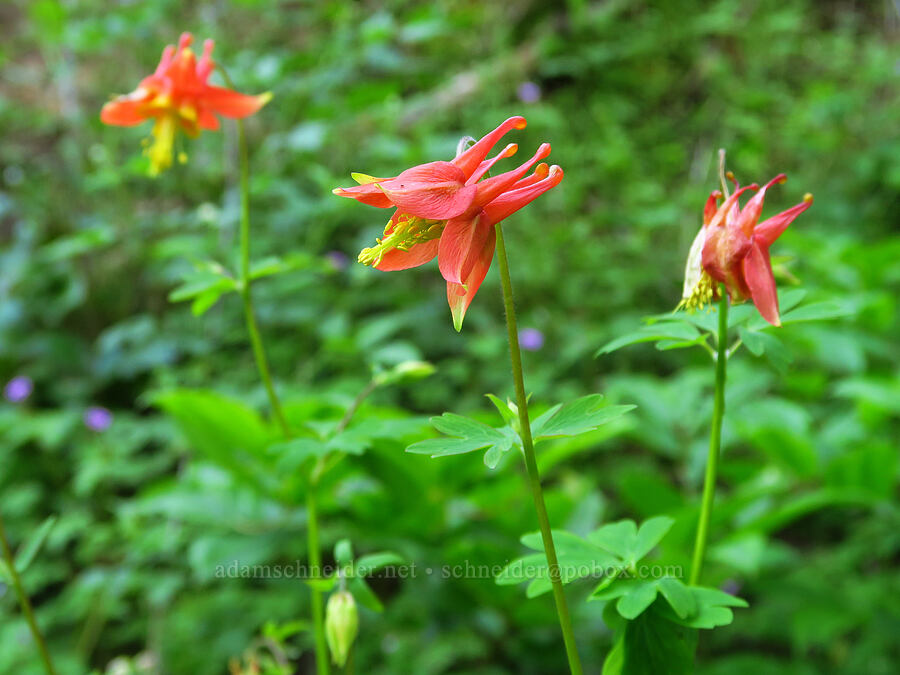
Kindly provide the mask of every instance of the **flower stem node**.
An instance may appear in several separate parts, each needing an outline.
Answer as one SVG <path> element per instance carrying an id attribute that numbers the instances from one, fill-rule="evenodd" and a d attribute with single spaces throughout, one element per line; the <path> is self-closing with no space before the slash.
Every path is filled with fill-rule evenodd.
<path id="1" fill-rule="evenodd" d="M 327 603 L 325 625 L 327 642 L 335 665 L 342 667 L 346 664 L 351 648 L 358 631 L 358 610 L 354 599 L 351 593 L 345 590 L 339 590 L 331 595 Z"/>

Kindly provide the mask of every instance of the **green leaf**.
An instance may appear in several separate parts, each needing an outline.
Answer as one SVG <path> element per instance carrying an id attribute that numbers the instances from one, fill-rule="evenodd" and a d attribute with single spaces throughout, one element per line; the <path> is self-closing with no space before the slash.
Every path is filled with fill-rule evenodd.
<path id="1" fill-rule="evenodd" d="M 572 436 L 594 430 L 603 424 L 619 417 L 637 406 L 632 405 L 604 406 L 602 394 L 593 394 L 578 399 L 569 403 L 556 405 L 534 420 L 531 426 L 532 434 L 535 441 L 560 436 Z"/>
<path id="2" fill-rule="evenodd" d="M 263 492 L 272 493 L 275 488 L 274 458 L 265 452 L 271 440 L 271 432 L 258 413 L 236 400 L 208 390 L 178 389 L 156 394 L 153 398 L 154 403 L 163 410 L 174 420 L 192 448 L 227 470 L 233 475 Z"/>
<path id="3" fill-rule="evenodd" d="M 897 474 L 898 457 L 896 446 L 884 441 L 880 443 L 873 442 L 867 447 L 860 447 L 834 458 L 826 468 L 826 477 L 829 484 L 838 488 L 858 489 L 879 498 L 889 501 L 899 478 Z"/>
<path id="4" fill-rule="evenodd" d="M 375 612 L 381 613 L 384 609 L 383 605 L 375 594 L 361 576 L 355 576 L 347 581 L 348 589 L 357 601 L 362 605 Z"/>
<path id="5" fill-rule="evenodd" d="M 680 580 L 669 577 L 658 580 L 657 585 L 659 590 L 672 608 L 679 617 L 684 619 L 696 613 L 697 609 L 697 602 L 689 588 L 683 584 Z"/>
<path id="6" fill-rule="evenodd" d="M 281 624 L 271 621 L 267 621 L 263 628 L 263 635 L 268 638 L 279 642 L 283 642 L 293 636 L 303 632 L 311 631 L 313 627 L 310 621 L 298 619 Z"/>
<path id="7" fill-rule="evenodd" d="M 667 516 L 658 516 L 649 519 L 643 522 L 638 530 L 636 539 L 632 551 L 632 557 L 636 562 L 644 557 L 659 543 L 675 522 L 674 519 Z"/>
<path id="8" fill-rule="evenodd" d="M 56 263 L 86 254 L 104 247 L 116 241 L 116 235 L 114 229 L 107 225 L 89 227 L 72 234 L 60 236 L 44 246 L 40 253 L 42 258 L 49 263 Z"/>
<path id="9" fill-rule="evenodd" d="M 494 405 L 504 420 L 506 424 L 514 428 L 517 428 L 518 420 L 517 413 L 512 411 L 513 404 L 510 402 L 504 402 L 495 395 L 489 393 L 485 395 Z"/>
<path id="10" fill-rule="evenodd" d="M 745 608 L 749 607 L 747 601 L 741 598 L 725 592 L 719 589 L 707 587 L 691 587 L 691 590 L 695 597 L 699 606 L 721 606 Z"/>
<path id="11" fill-rule="evenodd" d="M 788 348 L 780 339 L 770 332 L 763 332 L 763 328 L 770 327 L 766 324 L 756 329 L 752 329 L 743 326 L 738 329 L 740 338 L 749 351 L 758 357 L 764 353 L 773 366 L 780 372 L 784 372 L 793 360 L 793 356 Z"/>
<path id="12" fill-rule="evenodd" d="M 567 584 L 579 578 L 600 576 L 606 574 L 611 569 L 619 569 L 623 562 L 609 553 L 574 534 L 563 530 L 553 530 L 552 534 L 557 554 L 561 583 Z M 532 598 L 550 591 L 552 587 L 540 532 L 533 532 L 522 536 L 521 541 L 525 546 L 539 552 L 513 560 L 497 575 L 495 580 L 498 585 L 513 585 L 526 581 L 530 581 L 527 591 L 527 597 Z"/>
<path id="13" fill-rule="evenodd" d="M 387 566 L 403 564 L 405 561 L 403 557 L 393 552 L 385 551 L 361 556 L 356 562 L 354 569 L 355 574 L 364 577 L 368 576 L 381 569 Z"/>
<path id="14" fill-rule="evenodd" d="M 784 314 L 781 319 L 783 325 L 799 322 L 832 319 L 853 315 L 853 310 L 836 301 L 824 301 L 801 306 Z"/>
<path id="15" fill-rule="evenodd" d="M 587 540 L 597 546 L 613 553 L 623 559 L 629 559 L 637 534 L 637 524 L 632 520 L 622 520 L 617 522 L 604 525 L 586 536 Z"/>
<path id="16" fill-rule="evenodd" d="M 676 349 L 682 349 L 698 345 L 706 342 L 708 338 L 707 335 L 702 335 L 692 340 L 662 340 L 656 343 L 655 348 L 660 351 L 666 351 Z"/>
<path id="17" fill-rule="evenodd" d="M 629 578 L 621 578 L 614 576 L 602 581 L 591 595 L 589 600 L 608 602 L 622 597 L 630 593 L 647 582 L 641 580 Z"/>
<path id="18" fill-rule="evenodd" d="M 326 578 L 314 578 L 306 579 L 305 583 L 310 587 L 321 592 L 328 592 L 333 589 L 338 578 L 334 575 Z"/>
<path id="19" fill-rule="evenodd" d="M 169 294 L 168 299 L 172 302 L 180 302 L 192 299 L 201 294 L 218 287 L 225 289 L 230 285 L 233 290 L 235 283 L 233 279 L 229 279 L 219 275 L 209 275 L 203 274 L 190 277 L 184 281 L 182 285 L 172 290 Z"/>
<path id="20" fill-rule="evenodd" d="M 285 473 L 305 473 L 301 470 L 310 459 L 324 456 L 329 450 L 327 443 L 316 438 L 296 438 L 288 441 L 279 441 L 268 446 L 266 450 L 267 455 L 275 458 L 278 471 Z"/>
<path id="21" fill-rule="evenodd" d="M 504 567 L 495 577 L 495 583 L 498 585 L 516 585 L 536 578 L 539 574 L 543 574 L 547 566 L 545 553 L 539 554 L 532 554 L 520 557 L 513 560 Z"/>
<path id="22" fill-rule="evenodd" d="M 765 554 L 767 540 L 760 532 L 746 532 L 736 534 L 721 541 L 709 550 L 709 559 L 727 565 L 744 574 L 753 576 L 759 572 Z"/>
<path id="23" fill-rule="evenodd" d="M 619 598 L 616 608 L 620 615 L 629 620 L 633 620 L 646 610 L 654 601 L 657 597 L 658 587 L 655 581 L 640 583 L 628 593 Z"/>
<path id="24" fill-rule="evenodd" d="M 504 454 L 509 448 L 505 448 L 498 445 L 493 445 L 486 450 L 483 459 L 486 466 L 491 469 L 495 469 Z"/>
<path id="25" fill-rule="evenodd" d="M 25 572 L 29 567 L 37 555 L 49 535 L 57 520 L 55 515 L 47 518 L 19 549 L 15 557 L 15 565 L 16 569 L 20 574 Z"/>
<path id="26" fill-rule="evenodd" d="M 669 675 L 690 675 L 693 671 L 693 664 L 697 641 L 697 632 L 669 621 L 657 611 L 655 604 L 651 610 L 641 613 L 635 620 L 628 623 L 625 629 L 622 675 L 658 675 L 662 673 Z"/>
<path id="27" fill-rule="evenodd" d="M 765 333 L 758 332 L 749 330 L 741 326 L 738 330 L 740 337 L 744 344 L 750 352 L 757 356 L 761 356 L 764 352 L 766 347 Z"/>
<path id="28" fill-rule="evenodd" d="M 705 587 L 686 587 L 692 595 L 696 605 L 696 611 L 685 617 L 674 611 L 674 605 L 670 602 L 671 607 L 656 605 L 655 609 L 671 621 L 687 627 L 701 629 L 710 629 L 729 624 L 733 621 L 733 613 L 730 607 L 748 607 L 747 603 L 742 599 L 731 595 L 717 589 Z"/>
<path id="29" fill-rule="evenodd" d="M 329 450 L 342 452 L 353 455 L 361 455 L 372 446 L 373 435 L 365 424 L 347 429 L 328 440 L 327 446 Z"/>
<path id="30" fill-rule="evenodd" d="M 192 313 L 196 316 L 200 316 L 213 306 L 223 294 L 238 290 L 238 282 L 218 263 L 206 261 L 195 264 L 195 270 L 184 277 L 182 285 L 171 291 L 168 297 L 171 302 L 179 302 L 192 300 Z"/>
<path id="31" fill-rule="evenodd" d="M 415 454 L 425 454 L 435 457 L 462 454 L 483 449 L 491 449 L 495 445 L 498 449 L 491 453 L 491 460 L 499 460 L 499 455 L 507 451 L 512 447 L 514 438 L 511 431 L 507 433 L 472 419 L 451 413 L 445 413 L 440 417 L 431 418 L 432 425 L 439 431 L 450 437 L 424 440 L 410 445 L 405 451 Z"/>
<path id="32" fill-rule="evenodd" d="M 604 661 L 601 675 L 619 675 L 623 672 L 625 657 L 624 632 L 622 632 Z"/>
<path id="33" fill-rule="evenodd" d="M 249 275 L 250 279 L 254 280 L 295 270 L 309 268 L 314 262 L 314 258 L 305 254 L 296 253 L 284 258 L 274 256 L 270 256 L 254 262 L 250 265 Z"/>
<path id="34" fill-rule="evenodd" d="M 633 520 L 624 520 L 605 525 L 591 533 L 587 535 L 587 540 L 597 546 L 613 553 L 621 558 L 629 565 L 633 566 L 653 549 L 668 531 L 674 523 L 673 519 L 666 516 L 659 516 L 646 520 L 639 530 Z"/>
<path id="35" fill-rule="evenodd" d="M 691 343 L 702 335 L 692 324 L 679 320 L 664 320 L 640 328 L 631 333 L 619 337 L 607 343 L 595 353 L 595 357 L 609 353 L 628 345 L 645 342 L 665 340 L 686 341 Z"/>

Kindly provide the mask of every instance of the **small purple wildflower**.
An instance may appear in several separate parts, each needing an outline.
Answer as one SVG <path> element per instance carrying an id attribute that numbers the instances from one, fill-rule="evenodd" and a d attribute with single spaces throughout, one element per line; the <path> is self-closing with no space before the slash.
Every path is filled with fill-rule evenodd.
<path id="1" fill-rule="evenodd" d="M 736 596 L 740 591 L 742 585 L 737 581 L 733 579 L 727 579 L 721 584 L 720 589 L 726 593 Z"/>
<path id="2" fill-rule="evenodd" d="M 346 269 L 349 263 L 349 259 L 347 255 L 342 252 L 334 249 L 326 254 L 326 258 L 334 270 L 339 271 Z"/>
<path id="3" fill-rule="evenodd" d="M 527 351 L 538 351 L 544 346 L 544 335 L 540 330 L 533 328 L 525 328 L 519 331 L 519 339 L 521 348 Z"/>
<path id="4" fill-rule="evenodd" d="M 541 96 L 541 89 L 539 85 L 531 81 L 527 81 L 520 84 L 517 89 L 517 95 L 520 101 L 524 103 L 534 103 L 540 100 Z"/>
<path id="5" fill-rule="evenodd" d="M 83 419 L 85 426 L 92 431 L 103 432 L 107 430 L 111 425 L 113 421 L 113 415 L 108 409 L 98 406 L 92 406 L 87 409 L 84 414 Z"/>
<path id="6" fill-rule="evenodd" d="M 9 401 L 13 403 L 19 403 L 24 401 L 32 394 L 34 386 L 31 378 L 27 376 L 21 375 L 15 377 L 8 382 L 4 389 L 4 397 Z"/>

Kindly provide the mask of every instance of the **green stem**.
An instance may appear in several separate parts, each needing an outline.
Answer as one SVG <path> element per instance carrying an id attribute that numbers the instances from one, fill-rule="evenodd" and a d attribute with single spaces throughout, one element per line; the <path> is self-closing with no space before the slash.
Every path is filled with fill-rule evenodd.
<path id="1" fill-rule="evenodd" d="M 551 527 L 545 504 L 534 450 L 528 411 L 521 355 L 518 338 L 517 325 L 507 255 L 501 225 L 496 224 L 497 254 L 501 279 L 514 383 L 517 402 L 520 431 L 529 483 L 540 526 L 556 608 L 563 637 L 571 675 L 582 675 L 583 671 L 578 654 L 571 620 L 560 575 L 559 565 L 552 536 Z"/>
<path id="2" fill-rule="evenodd" d="M 335 429 L 335 435 L 342 433 L 346 428 L 361 405 L 370 394 L 378 387 L 378 383 L 373 379 L 357 395 L 338 424 Z"/>
<path id="3" fill-rule="evenodd" d="M 310 567 L 309 576 L 312 581 L 318 580 L 321 576 L 321 560 L 317 516 L 317 501 L 316 496 L 317 484 L 311 481 L 307 491 L 307 512 L 308 516 L 307 533 L 309 563 Z M 314 627 L 316 664 L 318 675 L 328 675 L 329 671 L 328 658 L 328 650 L 325 637 L 324 618 L 324 604 L 322 592 L 316 588 L 312 588 L 312 611 Z"/>
<path id="4" fill-rule="evenodd" d="M 320 579 L 321 560 L 317 521 L 316 492 L 320 478 L 343 457 L 346 453 L 335 453 L 333 464 L 328 464 L 326 456 L 319 459 L 311 472 L 307 496 L 308 530 L 308 547 L 310 551 L 310 579 Z M 315 633 L 317 671 L 318 675 L 327 675 L 329 671 L 327 646 L 324 628 L 324 605 L 322 593 L 316 589 L 312 589 L 312 604 Z M 356 396 L 333 432 L 337 435 L 344 431 L 363 402 L 378 386 L 374 379 Z M 352 651 L 348 668 L 352 668 Z"/>
<path id="5" fill-rule="evenodd" d="M 689 581 L 689 585 L 696 585 L 700 577 L 707 544 L 709 526 L 713 507 L 718 461 L 720 453 L 722 425 L 725 407 L 726 366 L 728 357 L 728 296 L 723 286 L 719 290 L 721 296 L 718 308 L 719 317 L 718 328 L 714 404 L 708 456 L 705 474 L 700 514 Z"/>
<path id="6" fill-rule="evenodd" d="M 30 601 L 26 593 L 15 565 L 14 557 L 5 532 L 2 516 L 0 516 L 0 546 L 15 593 L 40 655 L 45 669 L 49 675 L 57 675 L 54 667 L 44 638 L 37 624 Z"/>
<path id="7" fill-rule="evenodd" d="M 240 218 L 240 293 L 243 305 L 245 320 L 257 368 L 267 393 L 272 412 L 286 440 L 292 438 L 292 432 L 275 389 L 253 306 L 251 290 L 250 263 L 249 172 L 249 155 L 243 122 L 237 119 L 239 153 L 241 209 Z M 322 593 L 319 589 L 311 588 L 311 598 L 315 637 L 317 670 L 318 675 L 329 675 L 327 646 L 325 640 L 323 601 Z M 314 580 L 320 576 L 321 558 L 319 548 L 315 482 L 311 480 L 307 495 L 309 560 L 311 571 L 310 578 Z"/>
<path id="8" fill-rule="evenodd" d="M 243 122 L 237 119 L 240 172 L 241 211 L 240 216 L 240 289 L 246 323 L 258 371 L 266 390 L 272 412 L 286 438 L 290 438 L 292 434 L 273 384 L 268 362 L 255 316 L 252 300 L 250 272 L 250 229 L 249 206 L 249 167 L 248 150 Z"/>

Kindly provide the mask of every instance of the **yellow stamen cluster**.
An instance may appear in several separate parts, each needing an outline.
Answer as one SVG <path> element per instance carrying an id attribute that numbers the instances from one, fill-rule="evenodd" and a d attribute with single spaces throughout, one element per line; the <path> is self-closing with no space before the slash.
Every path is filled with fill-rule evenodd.
<path id="1" fill-rule="evenodd" d="M 682 298 L 675 311 L 683 308 L 690 312 L 701 308 L 710 303 L 715 294 L 716 285 L 702 267 L 702 252 L 706 235 L 706 226 L 701 226 L 692 244 L 685 267 L 685 274 Z"/>
<path id="2" fill-rule="evenodd" d="M 689 312 L 701 309 L 712 302 L 715 293 L 716 285 L 712 278 L 705 271 L 701 271 L 699 278 L 690 290 L 684 296 L 675 310 L 684 309 Z"/>
<path id="3" fill-rule="evenodd" d="M 163 114 L 157 117 L 152 132 L 153 140 L 144 151 L 150 160 L 150 175 L 155 176 L 170 167 L 173 162 L 173 148 L 177 127 L 177 122 L 175 116 L 171 114 Z"/>
<path id="4" fill-rule="evenodd" d="M 376 239 L 376 246 L 363 249 L 358 256 L 358 261 L 363 264 L 371 266 L 378 266 L 385 254 L 394 249 L 406 251 L 416 245 L 440 238 L 447 221 L 435 220 L 428 220 L 403 214 L 399 216 L 396 222 L 389 221 L 384 231 L 384 237 Z"/>

